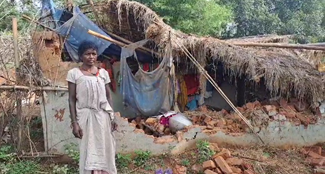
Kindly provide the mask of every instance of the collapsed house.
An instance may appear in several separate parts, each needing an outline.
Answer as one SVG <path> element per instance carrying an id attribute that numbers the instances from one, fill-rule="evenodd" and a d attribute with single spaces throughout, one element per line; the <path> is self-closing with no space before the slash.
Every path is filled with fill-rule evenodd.
<path id="1" fill-rule="evenodd" d="M 45 143 L 45 150 L 64 152 L 64 145 L 77 141 L 70 132 L 67 85 L 65 79 L 68 70 L 78 66 L 78 58 L 76 52 L 78 45 L 85 39 L 91 40 L 99 45 L 100 61 L 99 65 L 110 71 L 112 84 L 111 89 L 114 110 L 122 115 L 118 118 L 119 130 L 116 134 L 117 143 L 119 151 L 130 152 L 138 149 L 149 150 L 157 154 L 171 150 L 175 153 L 193 145 L 197 140 L 206 139 L 220 143 L 228 143 L 240 145 L 248 145 L 262 143 L 251 131 L 245 122 L 235 113 L 231 112 L 234 108 L 228 104 L 230 100 L 253 126 L 253 130 L 265 143 L 273 146 L 292 145 L 310 145 L 324 141 L 323 133 L 325 89 L 325 75 L 317 70 L 317 66 L 320 61 L 317 56 L 310 58 L 298 56 L 290 51 L 283 49 L 273 49 L 247 48 L 236 46 L 229 41 L 225 41 L 209 37 L 201 37 L 185 34 L 170 27 L 153 11 L 140 3 L 124 0 L 110 0 L 81 8 L 74 7 L 72 11 L 68 9 L 61 10 L 46 6 L 54 12 L 52 18 L 62 21 L 52 25 L 52 31 L 35 32 L 32 37 L 34 48 L 34 56 L 39 65 L 42 77 L 35 78 L 34 85 L 43 87 L 45 97 L 41 111 L 43 123 Z M 185 113 L 194 125 L 173 133 L 165 127 L 161 126 L 157 118 L 148 118 L 172 110 Z M 206 79 L 203 72 L 191 61 L 190 56 L 195 57 L 198 62 L 209 74 L 227 96 L 228 102 Z M 113 42 L 95 37 L 88 34 L 88 29 L 92 30 L 118 42 Z M 81 12 L 89 9 L 95 10 L 96 18 L 94 23 Z M 51 86 L 56 88 L 47 88 L 43 86 Z"/>

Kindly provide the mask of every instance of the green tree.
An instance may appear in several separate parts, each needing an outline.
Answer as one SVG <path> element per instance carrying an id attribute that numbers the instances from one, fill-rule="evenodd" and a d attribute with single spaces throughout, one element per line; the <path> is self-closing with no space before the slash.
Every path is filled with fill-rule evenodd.
<path id="1" fill-rule="evenodd" d="M 29 16 L 34 16 L 37 12 L 37 8 L 34 3 L 33 1 L 18 1 L 0 0 L 0 31 L 1 33 L 6 32 L 11 32 L 12 30 L 12 18 L 14 17 L 18 19 L 18 29 L 19 31 L 24 33 L 29 31 L 29 27 L 31 26 L 31 23 L 23 19 L 22 20 L 22 15 L 25 14 Z"/>
<path id="2" fill-rule="evenodd" d="M 186 33 L 193 33 L 201 35 L 220 36 L 225 31 L 226 25 L 232 21 L 232 13 L 231 9 L 226 6 L 222 5 L 210 0 L 136 0 L 146 5 L 152 9 L 156 12 L 170 25 L 174 28 L 182 31 Z"/>

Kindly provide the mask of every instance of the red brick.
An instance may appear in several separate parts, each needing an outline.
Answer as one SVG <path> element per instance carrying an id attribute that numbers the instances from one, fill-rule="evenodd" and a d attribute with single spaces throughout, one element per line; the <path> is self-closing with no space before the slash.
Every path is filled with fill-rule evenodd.
<path id="1" fill-rule="evenodd" d="M 204 174 L 219 174 L 208 169 L 204 171 Z"/>
<path id="2" fill-rule="evenodd" d="M 292 111 L 281 111 L 280 114 L 285 116 L 287 118 L 291 119 L 296 117 L 296 113 Z"/>
<path id="3" fill-rule="evenodd" d="M 306 151 L 310 151 L 314 152 L 319 155 L 322 155 L 322 147 L 320 146 L 314 146 L 306 148 Z"/>
<path id="4" fill-rule="evenodd" d="M 176 165 L 173 169 L 173 174 L 186 174 L 187 172 L 187 168 L 184 166 Z"/>
<path id="5" fill-rule="evenodd" d="M 244 106 L 248 109 L 247 110 L 251 111 L 255 109 L 255 104 L 253 103 L 248 103 Z"/>
<path id="6" fill-rule="evenodd" d="M 300 112 L 305 111 L 308 107 L 307 103 L 303 101 L 299 101 L 292 104 L 294 105 L 294 106 L 297 111 Z"/>
<path id="7" fill-rule="evenodd" d="M 208 112 L 208 108 L 204 105 L 199 107 L 199 111 L 204 112 Z"/>
<path id="8" fill-rule="evenodd" d="M 224 128 L 226 124 L 226 121 L 224 119 L 220 119 L 217 124 L 217 127 L 222 128 Z"/>
<path id="9" fill-rule="evenodd" d="M 325 166 L 325 158 L 320 158 L 318 159 L 314 158 L 310 158 L 310 157 L 306 159 L 306 162 L 313 166 Z"/>
<path id="10" fill-rule="evenodd" d="M 212 122 L 212 118 L 210 116 L 206 116 L 204 120 L 204 121 L 207 125 L 211 120 Z"/>
<path id="11" fill-rule="evenodd" d="M 237 107 L 238 110 L 240 110 L 238 111 L 242 113 L 246 111 L 245 110 L 243 107 Z"/>
<path id="12" fill-rule="evenodd" d="M 192 166 L 191 169 L 193 171 L 196 173 L 198 173 L 202 171 L 203 171 L 203 169 L 202 165 L 196 164 Z"/>
<path id="13" fill-rule="evenodd" d="M 264 111 L 270 116 L 273 116 L 277 114 L 278 113 L 277 110 L 276 106 L 272 105 L 267 105 L 263 106 Z"/>
<path id="14" fill-rule="evenodd" d="M 216 167 L 215 172 L 219 174 L 223 174 L 223 173 L 218 167 L 217 169 Z"/>
<path id="15" fill-rule="evenodd" d="M 316 159 L 320 159 L 324 158 L 325 160 L 325 157 L 322 156 L 312 151 L 309 151 L 308 154 L 308 156 Z"/>
<path id="16" fill-rule="evenodd" d="M 245 169 L 244 174 L 254 174 L 254 172 L 250 170 L 246 170 Z"/>
<path id="17" fill-rule="evenodd" d="M 218 156 L 218 157 L 214 159 L 217 165 L 218 165 L 222 172 L 224 172 L 226 174 L 232 174 L 233 172 L 230 167 L 224 159 L 220 156 Z"/>
<path id="18" fill-rule="evenodd" d="M 225 159 L 232 157 L 231 156 L 231 154 L 229 150 L 224 148 L 223 148 L 220 150 L 222 151 L 216 154 L 212 157 L 213 159 L 219 157 L 220 156 L 224 158 Z"/>
<path id="19" fill-rule="evenodd" d="M 229 114 L 228 111 L 227 111 L 224 109 L 222 109 L 221 112 L 223 115 L 224 116 Z"/>
<path id="20" fill-rule="evenodd" d="M 282 98 L 279 100 L 280 107 L 281 106 L 283 108 L 287 108 L 288 104 L 287 100 L 286 100 Z"/>
<path id="21" fill-rule="evenodd" d="M 231 167 L 232 171 L 235 173 L 242 173 L 242 170 L 240 168 L 236 167 Z"/>
<path id="22" fill-rule="evenodd" d="M 308 126 L 310 123 L 310 119 L 309 118 L 304 116 L 301 114 L 297 113 L 296 116 L 302 123 L 304 126 Z"/>
<path id="23" fill-rule="evenodd" d="M 226 162 L 230 165 L 235 166 L 239 166 L 243 164 L 243 160 L 236 157 L 232 157 L 234 158 L 230 158 L 226 159 Z"/>
<path id="24" fill-rule="evenodd" d="M 255 108 L 258 108 L 262 106 L 260 102 L 258 101 L 254 101 L 256 102 L 253 102 L 255 106 Z"/>
<path id="25" fill-rule="evenodd" d="M 203 164 L 203 168 L 204 170 L 207 169 L 212 169 L 216 168 L 216 167 L 215 163 L 211 160 L 207 161 L 206 160 Z"/>
<path id="26" fill-rule="evenodd" d="M 219 152 L 220 150 L 220 148 L 219 148 L 217 143 L 210 143 L 210 149 L 216 152 Z"/>

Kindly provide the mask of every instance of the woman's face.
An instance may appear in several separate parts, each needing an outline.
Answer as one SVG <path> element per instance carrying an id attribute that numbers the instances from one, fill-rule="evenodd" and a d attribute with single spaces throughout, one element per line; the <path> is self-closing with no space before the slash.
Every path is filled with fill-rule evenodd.
<path id="1" fill-rule="evenodd" d="M 87 49 L 83 54 L 81 58 L 84 64 L 91 66 L 93 66 L 97 60 L 97 51 L 94 49 Z"/>

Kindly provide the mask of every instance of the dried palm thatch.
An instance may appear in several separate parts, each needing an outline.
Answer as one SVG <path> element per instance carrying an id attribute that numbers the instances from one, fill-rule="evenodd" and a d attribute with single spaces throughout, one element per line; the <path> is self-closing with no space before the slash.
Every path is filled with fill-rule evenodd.
<path id="1" fill-rule="evenodd" d="M 100 22 L 105 29 L 114 33 L 131 41 L 138 41 L 147 38 L 153 40 L 160 51 L 165 55 L 169 52 L 168 46 L 171 45 L 173 49 L 172 53 L 174 57 L 181 61 L 185 58 L 183 51 L 178 45 L 184 45 L 198 60 L 202 65 L 208 58 L 213 58 L 223 62 L 229 74 L 235 76 L 245 75 L 248 79 L 256 81 L 258 83 L 260 78 L 264 78 L 266 87 L 272 92 L 273 96 L 278 95 L 290 96 L 293 91 L 297 98 L 304 99 L 310 102 L 317 102 L 325 99 L 325 75 L 317 71 L 315 64 L 307 59 L 296 55 L 283 49 L 268 49 L 246 48 L 235 46 L 230 43 L 215 38 L 205 37 L 200 37 L 193 35 L 189 35 L 173 29 L 169 26 L 153 11 L 147 7 L 137 2 L 125 0 L 110 0 L 104 3 L 100 3 L 95 6 L 100 17 Z"/>

